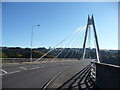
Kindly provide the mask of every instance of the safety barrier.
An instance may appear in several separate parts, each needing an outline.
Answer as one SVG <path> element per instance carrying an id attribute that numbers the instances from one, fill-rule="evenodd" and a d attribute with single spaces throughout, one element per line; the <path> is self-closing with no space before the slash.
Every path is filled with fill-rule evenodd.
<path id="1" fill-rule="evenodd" d="M 120 66 L 113 65 L 111 64 L 99 63 L 95 63 L 96 67 L 96 78 L 95 83 L 98 89 L 99 88 L 119 88 L 120 90 Z"/>
<path id="2" fill-rule="evenodd" d="M 119 86 L 120 82 L 120 66 L 118 66 L 110 64 L 102 63 L 98 63 L 94 61 L 92 61 L 91 64 L 91 72 L 90 76 L 93 81 L 94 81 L 96 88 L 119 88 L 120 90 L 120 84 Z"/>

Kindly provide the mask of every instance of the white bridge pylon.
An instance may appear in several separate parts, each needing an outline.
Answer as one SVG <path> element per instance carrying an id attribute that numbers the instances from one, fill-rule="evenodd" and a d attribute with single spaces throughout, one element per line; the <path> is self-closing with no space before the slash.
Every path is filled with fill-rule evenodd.
<path id="1" fill-rule="evenodd" d="M 99 51 L 99 47 L 97 35 L 95 26 L 93 14 L 91 18 L 90 18 L 88 14 L 88 19 L 86 28 L 84 40 L 83 47 L 83 60 L 85 58 L 86 48 L 85 49 L 86 45 L 86 42 L 88 34 L 89 33 L 90 35 L 90 26 L 93 26 L 93 29 L 95 41 L 95 46 L 96 50 L 97 62 L 100 63 L 100 61 L 99 54 L 100 56 Z"/>

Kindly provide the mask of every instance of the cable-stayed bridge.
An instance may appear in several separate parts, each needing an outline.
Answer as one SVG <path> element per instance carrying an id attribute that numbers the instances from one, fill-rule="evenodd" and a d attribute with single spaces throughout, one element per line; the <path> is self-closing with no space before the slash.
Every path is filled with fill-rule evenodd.
<path id="1" fill-rule="evenodd" d="M 75 88 L 81 90 L 81 89 L 85 89 L 110 88 L 120 88 L 119 86 L 119 82 L 120 78 L 119 79 L 120 71 L 120 67 L 118 66 L 107 64 L 103 64 L 102 61 L 100 54 L 98 39 L 95 24 L 93 14 L 92 17 L 88 16 L 87 25 L 84 26 L 79 28 L 74 32 L 69 35 L 59 43 L 52 48 L 39 58 L 37 59 L 33 59 L 32 57 L 32 62 L 25 62 L 20 64 L 8 65 L 4 65 L 1 69 L 2 74 L 1 72 L 2 79 L 3 85 L 2 83 L 3 90 L 6 88 L 13 88 L 18 89 L 16 88 L 31 89 L 40 89 L 44 90 L 50 88 L 59 90 L 63 89 L 67 89 L 66 88 L 71 90 Z M 87 52 L 88 54 L 93 47 L 95 52 L 94 51 L 95 57 L 91 59 L 91 56 L 87 56 Z M 55 56 L 52 58 L 43 58 L 47 55 L 51 55 L 51 54 Z M 61 46 L 61 48 L 57 48 Z"/>
<path id="2" fill-rule="evenodd" d="M 84 26 L 79 28 L 74 32 L 69 35 L 63 40 L 58 44 L 57 45 L 52 48 L 54 49 L 52 49 L 45 53 L 45 54 L 35 61 L 36 62 L 42 60 L 42 58 L 46 56 L 48 54 L 55 50 L 56 50 L 57 47 L 61 45 L 61 50 L 58 51 L 60 52 L 56 54 L 52 61 L 56 60 L 57 58 L 61 56 L 63 61 L 66 57 L 70 59 L 71 57 L 75 58 L 77 55 L 77 59 L 79 57 L 79 53 L 78 52 L 84 53 L 83 54 L 81 58 L 85 59 L 83 58 L 85 58 L 86 50 L 86 46 L 88 46 L 89 44 L 89 50 L 91 47 L 90 48 L 91 43 L 91 39 L 93 39 L 92 44 L 94 43 L 94 45 L 96 49 L 95 48 L 96 52 L 96 58 L 97 62 L 100 62 L 99 57 L 99 46 L 97 36 L 95 25 L 94 20 L 93 14 L 91 18 L 90 17 L 89 15 L 88 18 L 87 25 Z M 73 53 L 72 51 L 73 51 L 73 48 L 77 48 L 79 49 L 76 49 L 77 54 L 76 52 L 73 56 L 74 51 Z M 79 50 L 80 46 L 83 46 L 83 50 L 82 52 Z M 64 48 L 62 48 L 62 44 L 65 43 L 64 46 Z M 91 38 L 91 33 L 93 32 L 93 36 Z M 67 51 L 65 50 L 69 48 L 68 47 L 73 47 L 68 49 L 70 50 L 68 50 Z M 64 50 L 65 52 L 63 55 Z M 93 28 L 93 31 L 91 29 Z M 68 56 L 69 53 L 69 58 Z M 88 41 L 88 45 L 87 44 Z"/>

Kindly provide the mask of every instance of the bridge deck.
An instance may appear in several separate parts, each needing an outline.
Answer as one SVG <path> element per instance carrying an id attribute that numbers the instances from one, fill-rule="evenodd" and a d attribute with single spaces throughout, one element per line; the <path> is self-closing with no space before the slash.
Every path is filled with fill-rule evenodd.
<path id="1" fill-rule="evenodd" d="M 66 71 L 63 72 L 63 73 L 56 77 L 47 87 L 47 88 L 58 88 L 63 85 L 63 87 L 62 88 L 68 88 L 69 84 L 74 81 L 74 79 L 78 76 L 79 76 L 79 74 L 78 75 L 75 74 L 80 73 L 81 70 L 90 64 L 91 61 L 91 59 L 85 59 L 83 60 L 83 59 L 80 60 L 79 64 L 78 64 L 73 67 L 66 70 Z M 71 79 L 71 77 L 74 77 L 74 79 L 73 80 L 70 80 Z M 62 84 L 67 83 L 65 85 Z M 74 63 L 74 62 L 73 63 Z M 76 75 L 76 76 L 75 75 Z M 75 77 L 74 76 L 75 76 Z M 78 87 L 77 88 L 78 88 Z"/>
<path id="2" fill-rule="evenodd" d="M 61 85 L 63 82 L 64 81 L 68 79 L 74 75 L 76 73 L 81 70 L 90 63 L 91 60 L 79 60 L 81 61 L 76 60 L 74 61 L 65 61 L 59 62 L 43 63 L 26 64 L 18 64 L 11 66 L 13 65 L 6 65 L 1 68 L 5 71 L 7 72 L 3 72 L 2 78 L 2 82 L 3 88 L 40 88 L 44 86 L 48 81 L 53 79 L 57 74 L 59 78 L 54 79 L 53 81 L 56 82 L 57 86 Z M 53 83 L 53 87 L 56 87 L 55 83 L 51 82 L 51 86 Z M 58 75 L 59 74 L 61 75 Z"/>

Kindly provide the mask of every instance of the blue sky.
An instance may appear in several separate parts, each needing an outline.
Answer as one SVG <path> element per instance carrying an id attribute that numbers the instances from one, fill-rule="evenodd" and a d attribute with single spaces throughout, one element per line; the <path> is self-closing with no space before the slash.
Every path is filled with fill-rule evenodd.
<path id="1" fill-rule="evenodd" d="M 33 47 L 52 47 L 57 44 L 72 32 L 76 30 L 78 28 L 82 26 L 86 25 L 87 21 L 88 14 L 91 15 L 93 14 L 95 19 L 96 26 L 99 44 L 100 45 L 100 49 L 118 49 L 118 3 L 116 2 L 101 3 L 99 2 L 84 2 L 86 3 L 80 2 L 65 2 L 30 2 L 20 2 L 12 3 L 4 2 L 2 8 L 2 22 L 3 26 L 2 35 L 2 39 L 3 46 L 16 47 L 30 47 L 32 25 L 36 25 L 38 24 L 42 25 L 39 28 L 37 27 L 34 28 L 33 39 Z"/>

